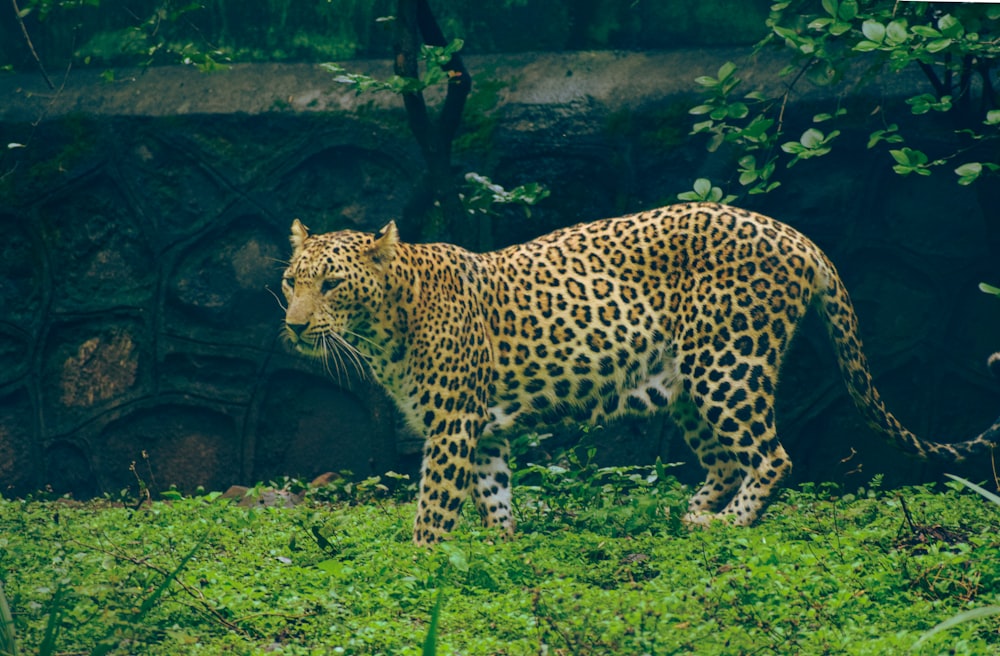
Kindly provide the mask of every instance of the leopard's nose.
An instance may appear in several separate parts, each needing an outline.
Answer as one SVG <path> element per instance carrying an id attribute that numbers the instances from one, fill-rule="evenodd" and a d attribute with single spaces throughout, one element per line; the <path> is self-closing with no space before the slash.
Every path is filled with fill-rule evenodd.
<path id="1" fill-rule="evenodd" d="M 296 339 L 301 339 L 303 333 L 308 327 L 309 323 L 286 323 L 286 327 L 292 332 Z"/>

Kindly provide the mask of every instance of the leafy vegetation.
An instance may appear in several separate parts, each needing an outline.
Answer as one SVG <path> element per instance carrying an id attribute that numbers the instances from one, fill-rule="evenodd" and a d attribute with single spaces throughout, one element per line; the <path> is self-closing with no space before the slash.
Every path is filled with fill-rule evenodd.
<path id="1" fill-rule="evenodd" d="M 958 483 L 888 491 L 875 487 L 849 495 L 823 485 L 787 490 L 758 526 L 747 529 L 718 525 L 690 532 L 677 521 L 688 494 L 661 463 L 649 468 L 598 468 L 591 450 L 580 446 L 545 464 L 524 464 L 517 469 L 519 537 L 509 542 L 478 526 L 471 512 L 453 539 L 430 551 L 410 544 L 411 503 L 402 499 L 413 487 L 397 475 L 313 490 L 290 480 L 282 489 L 305 495 L 300 506 L 235 503 L 216 493 L 129 506 L 105 501 L 86 503 L 63 500 L 0 500 L 0 570 L 12 620 L 0 612 L 0 644 L 7 653 L 146 654 L 284 653 L 289 654 L 799 653 L 878 654 L 927 653 L 982 654 L 1000 650 L 1000 621 L 987 610 L 1000 604 L 1000 510 Z"/>
<path id="2" fill-rule="evenodd" d="M 391 24 L 384 19 L 395 12 L 394 0 L 327 0 L 315 3 L 286 0 L 132 0 L 126 3 L 109 0 L 14 0 L 15 9 L 35 44 L 38 57 L 54 72 L 64 70 L 67 64 L 105 66 L 182 63 L 215 66 L 232 61 L 323 61 L 382 56 L 391 49 Z M 574 49 L 661 48 L 688 45 L 751 43 L 761 36 L 769 0 L 752 0 L 735 7 L 726 0 L 705 0 L 693 4 L 598 0 L 452 0 L 432 3 L 446 33 L 464 35 L 477 53 Z M 0 69 L 34 70 L 35 62 L 15 21 L 0 21 Z M 13 13 L 9 2 L 3 11 Z"/>
<path id="3" fill-rule="evenodd" d="M 772 5 L 767 25 L 771 32 L 756 45 L 755 52 L 776 46 L 789 56 L 789 64 L 780 72 L 787 80 L 784 90 L 776 96 L 744 87 L 736 64 L 728 61 L 714 75 L 701 75 L 695 81 L 702 89 L 702 99 L 689 112 L 697 117 L 692 133 L 706 136 L 708 150 L 731 149 L 735 166 L 733 178 L 745 194 L 768 193 L 780 186 L 781 171 L 803 160 L 829 154 L 843 131 L 834 125 L 868 123 L 867 148 L 886 150 L 896 174 L 926 176 L 942 166 L 953 170 L 959 185 L 969 185 L 983 177 L 995 177 L 1000 170 L 996 144 L 1000 141 L 1000 108 L 995 83 L 1000 56 L 1000 6 L 995 4 L 957 5 L 876 0 L 783 0 Z M 877 94 L 867 101 L 849 95 L 878 79 L 883 80 L 910 67 L 922 72 L 928 89 L 904 100 L 910 114 L 931 123 L 940 117 L 950 122 L 957 136 L 950 150 L 931 154 L 910 145 L 891 108 Z M 811 125 L 805 129 L 787 112 L 791 98 L 804 79 L 821 86 L 842 88 L 826 109 L 811 116 Z"/>

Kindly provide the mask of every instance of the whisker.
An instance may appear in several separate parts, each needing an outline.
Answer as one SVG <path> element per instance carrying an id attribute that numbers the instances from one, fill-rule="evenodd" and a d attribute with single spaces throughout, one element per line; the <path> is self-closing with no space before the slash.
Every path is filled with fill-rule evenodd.
<path id="1" fill-rule="evenodd" d="M 345 385 L 341 375 L 346 376 L 347 372 L 343 359 L 342 350 L 335 333 L 330 333 L 324 337 L 324 352 L 329 353 L 332 357 L 336 374 L 337 384 L 342 387 Z"/>
<path id="2" fill-rule="evenodd" d="M 359 377 L 363 379 L 367 378 L 367 372 L 366 362 L 363 355 L 342 336 L 336 333 L 332 333 L 335 342 L 339 348 L 339 353 L 342 357 L 340 361 L 346 373 L 347 371 L 347 363 L 350 362 Z"/>
<path id="3" fill-rule="evenodd" d="M 273 296 L 278 303 L 279 306 L 282 310 L 287 312 L 287 308 L 284 304 L 281 297 L 275 292 L 267 285 L 265 285 L 265 289 Z"/>
<path id="4" fill-rule="evenodd" d="M 348 331 L 348 334 L 364 342 L 368 345 L 375 350 L 380 353 L 384 351 L 384 346 L 378 343 L 372 339 L 354 331 Z"/>

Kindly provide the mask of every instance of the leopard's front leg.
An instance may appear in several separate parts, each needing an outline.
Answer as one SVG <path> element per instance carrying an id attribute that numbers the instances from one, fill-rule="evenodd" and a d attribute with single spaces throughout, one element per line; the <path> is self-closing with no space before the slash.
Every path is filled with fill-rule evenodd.
<path id="1" fill-rule="evenodd" d="M 500 528 L 507 537 L 513 537 L 515 527 L 512 512 L 511 472 L 508 462 L 510 449 L 507 440 L 493 436 L 486 435 L 479 439 L 474 459 L 476 470 L 476 478 L 472 490 L 478 512 L 485 526 Z"/>
<path id="2" fill-rule="evenodd" d="M 438 542 L 454 528 L 463 502 L 475 481 L 473 458 L 477 434 L 480 429 L 477 420 L 471 417 L 460 417 L 449 420 L 442 420 L 438 426 L 443 430 L 432 432 L 425 444 L 417 512 L 414 525 L 413 539 L 415 544 L 425 546 Z"/>

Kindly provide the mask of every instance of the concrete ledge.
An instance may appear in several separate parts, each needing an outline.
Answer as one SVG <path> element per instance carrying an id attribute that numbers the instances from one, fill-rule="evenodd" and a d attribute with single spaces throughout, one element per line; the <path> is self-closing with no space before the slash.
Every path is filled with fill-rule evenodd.
<path id="1" fill-rule="evenodd" d="M 40 75 L 22 74 L 0 77 L 0 122 L 31 122 L 76 113 L 100 116 L 252 115 L 281 112 L 356 112 L 361 106 L 399 110 L 402 104 L 390 93 L 366 94 L 360 97 L 316 64 L 235 64 L 227 71 L 203 74 L 191 67 L 179 66 L 114 70 L 115 82 L 104 81 L 99 70 L 75 70 L 66 75 L 58 92 L 48 89 Z M 789 80 L 777 74 L 789 61 L 780 53 L 762 53 L 750 59 L 750 49 L 725 48 L 652 52 L 618 52 L 528 53 L 500 56 L 471 56 L 465 61 L 473 75 L 502 79 L 510 83 L 501 93 L 501 103 L 533 105 L 568 104 L 585 100 L 598 103 L 612 111 L 633 108 L 674 96 L 698 93 L 695 76 L 715 73 L 726 60 L 740 63 L 746 92 L 756 89 L 775 95 L 782 93 Z M 866 91 L 890 97 L 915 92 L 923 80 L 918 71 L 882 76 L 863 88 L 847 89 L 853 93 Z M 792 101 L 808 101 L 836 96 L 845 91 L 844 87 L 818 87 L 802 79 L 797 85 Z M 389 59 L 343 62 L 346 69 L 385 78 L 392 74 Z"/>

